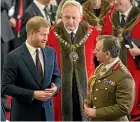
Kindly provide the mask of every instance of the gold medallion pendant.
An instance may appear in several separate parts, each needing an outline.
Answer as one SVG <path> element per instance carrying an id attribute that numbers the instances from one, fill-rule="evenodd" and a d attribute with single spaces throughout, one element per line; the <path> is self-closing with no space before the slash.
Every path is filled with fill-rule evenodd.
<path id="1" fill-rule="evenodd" d="M 74 51 L 72 51 L 69 56 L 70 56 L 70 59 L 74 62 L 76 62 L 79 57 L 77 53 Z"/>

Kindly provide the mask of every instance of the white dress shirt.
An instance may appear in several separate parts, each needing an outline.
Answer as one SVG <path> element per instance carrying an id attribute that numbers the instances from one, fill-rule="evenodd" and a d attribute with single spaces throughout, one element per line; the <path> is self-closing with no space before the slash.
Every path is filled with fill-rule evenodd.
<path id="1" fill-rule="evenodd" d="M 124 13 L 119 12 L 120 18 L 120 23 L 121 21 L 121 16 L 122 14 L 126 17 L 124 17 L 125 21 L 126 21 L 130 11 L 131 11 L 132 7 L 132 4 L 131 7 Z"/>
<path id="2" fill-rule="evenodd" d="M 65 28 L 68 34 L 69 34 L 70 36 L 71 32 L 73 32 L 75 35 L 78 29 L 78 26 L 74 31 L 69 31 L 69 30 Z"/>
<path id="3" fill-rule="evenodd" d="M 27 47 L 27 48 L 29 51 L 33 60 L 35 65 L 36 65 L 36 49 L 38 48 L 35 48 L 28 44 L 27 40 L 26 43 L 25 43 Z M 38 47 L 39 53 L 39 57 L 42 67 L 43 73 L 44 75 L 44 63 L 43 54 L 40 47 L 39 49 Z"/>
<path id="4" fill-rule="evenodd" d="M 34 0 L 34 2 L 44 17 L 46 19 L 47 19 L 44 11 L 45 5 L 40 4 L 38 1 Z"/>

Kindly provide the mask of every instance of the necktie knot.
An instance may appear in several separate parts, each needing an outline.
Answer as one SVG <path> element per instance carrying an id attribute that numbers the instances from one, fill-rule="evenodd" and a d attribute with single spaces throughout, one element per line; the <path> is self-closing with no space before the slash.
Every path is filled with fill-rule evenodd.
<path id="1" fill-rule="evenodd" d="M 50 22 L 50 18 L 49 13 L 47 6 L 45 6 L 44 9 L 45 16 L 48 21 Z"/>
<path id="2" fill-rule="evenodd" d="M 125 23 L 125 15 L 123 14 L 121 14 L 121 27 L 124 27 Z"/>
<path id="3" fill-rule="evenodd" d="M 70 35 L 72 43 L 74 40 L 74 32 L 71 32 Z"/>

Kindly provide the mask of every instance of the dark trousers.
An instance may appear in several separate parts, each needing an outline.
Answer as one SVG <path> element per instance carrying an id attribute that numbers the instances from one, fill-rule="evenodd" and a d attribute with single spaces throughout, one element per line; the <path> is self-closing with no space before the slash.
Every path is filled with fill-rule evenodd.
<path id="1" fill-rule="evenodd" d="M 80 109 L 79 97 L 78 92 L 77 86 L 75 73 L 73 73 L 72 87 L 72 91 L 73 105 L 73 121 L 82 121 L 82 119 Z"/>

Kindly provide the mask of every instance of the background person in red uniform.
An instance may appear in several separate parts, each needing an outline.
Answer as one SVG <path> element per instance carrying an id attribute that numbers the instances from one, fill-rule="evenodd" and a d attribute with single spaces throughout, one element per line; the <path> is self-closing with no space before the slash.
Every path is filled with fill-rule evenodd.
<path id="1" fill-rule="evenodd" d="M 54 99 L 54 103 L 55 107 L 54 113 L 56 113 L 55 118 L 55 120 L 61 120 L 61 115 L 63 118 L 64 121 L 73 121 L 77 120 L 78 121 L 85 120 L 83 112 L 83 104 L 85 97 L 87 94 L 87 80 L 93 73 L 94 72 L 93 51 L 95 47 L 96 39 L 97 38 L 99 33 L 98 32 L 95 28 L 90 26 L 85 22 L 81 22 L 82 16 L 83 16 L 82 11 L 82 6 L 76 1 L 66 1 L 63 6 L 61 11 L 62 15 L 62 22 L 61 22 L 53 28 L 51 29 L 47 44 L 48 45 L 54 48 L 55 48 L 57 54 L 59 67 L 61 71 L 62 79 L 62 91 L 57 98 Z M 62 116 L 61 114 L 61 97 L 62 99 Z"/>
<path id="2" fill-rule="evenodd" d="M 103 0 L 88 0 L 83 4 L 82 8 L 83 6 L 83 11 L 84 19 L 91 25 L 96 26 L 99 31 L 102 32 L 102 29 L 105 23 L 109 23 L 107 22 L 110 21 L 110 17 L 111 15 L 114 11 L 114 5 L 111 4 L 110 1 L 105 0 L 101 1 Z"/>
<path id="3" fill-rule="evenodd" d="M 115 7 L 116 11 L 113 15 L 111 21 L 105 25 L 103 32 L 105 34 L 112 34 L 115 36 L 120 38 L 121 45 L 121 49 L 120 58 L 122 61 L 127 67 L 131 73 L 134 79 L 136 85 L 135 94 L 135 103 L 133 109 L 131 113 L 131 119 L 134 120 L 140 120 L 140 79 L 139 74 L 140 76 L 140 70 L 137 65 L 135 59 L 132 57 L 139 56 L 140 56 L 138 52 L 139 49 L 138 49 L 137 45 L 132 44 L 132 49 L 127 49 L 125 46 L 126 42 L 124 38 L 125 37 L 127 33 L 127 35 L 130 39 L 133 38 L 137 40 L 137 42 L 140 42 L 140 30 L 139 32 L 140 24 L 140 10 L 132 5 L 133 0 L 115 0 Z M 113 23 L 113 27 L 112 25 Z"/>

